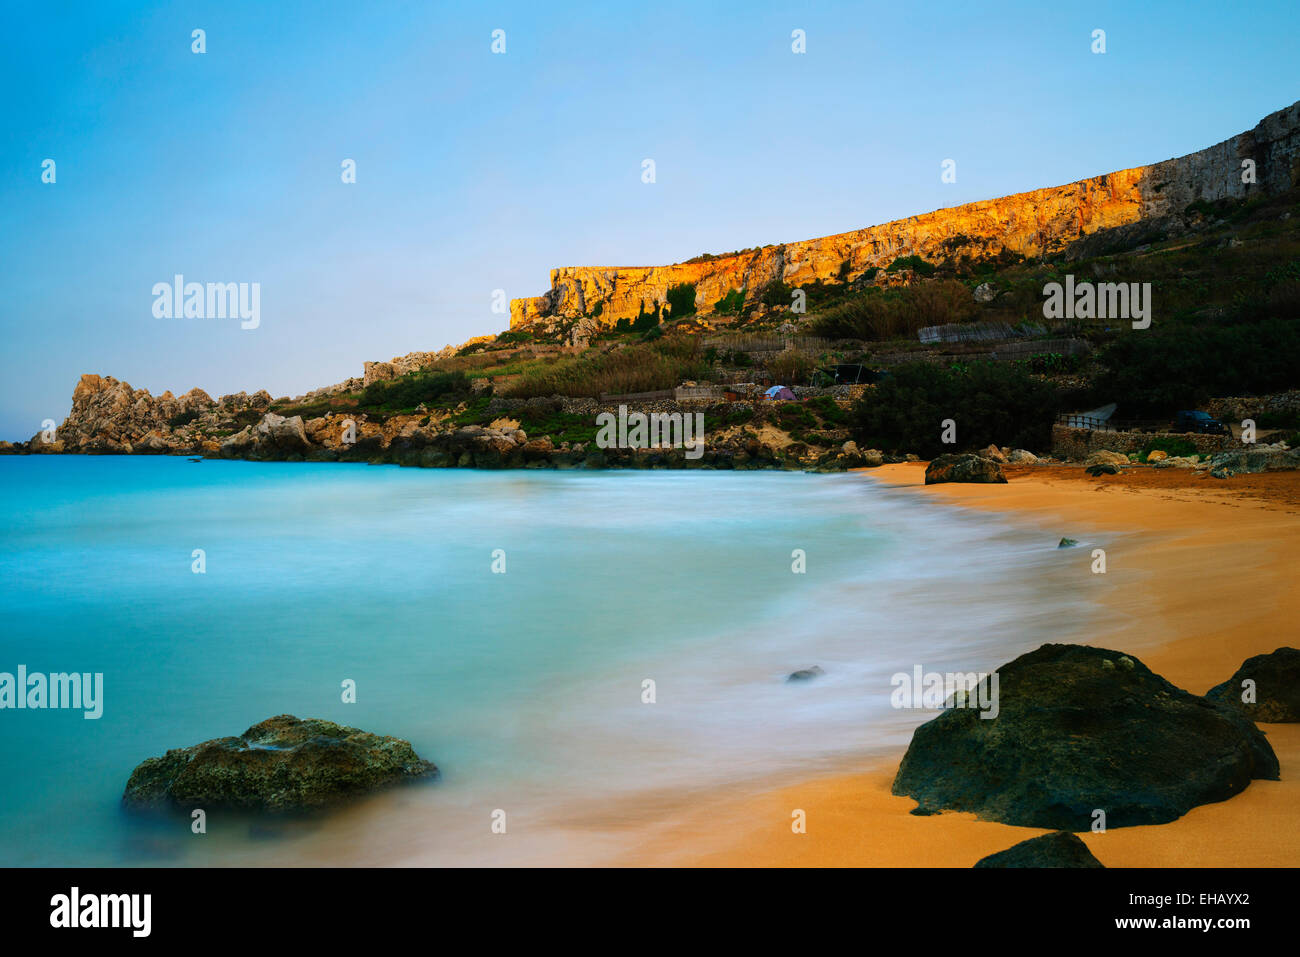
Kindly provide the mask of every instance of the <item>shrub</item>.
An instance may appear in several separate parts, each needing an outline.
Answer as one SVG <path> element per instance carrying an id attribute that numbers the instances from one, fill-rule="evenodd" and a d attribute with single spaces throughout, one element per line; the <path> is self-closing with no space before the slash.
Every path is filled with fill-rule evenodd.
<path id="1" fill-rule="evenodd" d="M 895 273 L 905 269 L 914 272 L 919 276 L 928 277 L 933 275 L 936 269 L 935 265 L 928 262 L 916 255 L 911 255 L 895 258 L 886 269 L 886 273 Z"/>
<path id="2" fill-rule="evenodd" d="M 1250 323 L 1193 325 L 1189 323 L 1123 335 L 1102 352 L 1098 360 L 1103 369 L 1095 383 L 1098 394 L 1122 404 L 1125 415 L 1166 414 L 1184 408 L 1193 408 L 1211 396 L 1255 394 L 1286 390 L 1300 385 L 1300 341 L 1294 321 L 1269 319 Z"/>
<path id="3" fill-rule="evenodd" d="M 792 433 L 797 432 L 801 433 L 807 430 L 816 428 L 818 424 L 816 417 L 803 403 L 787 402 L 777 403 L 776 416 L 778 425 L 786 431 Z"/>
<path id="4" fill-rule="evenodd" d="M 462 371 L 448 372 L 413 372 L 396 379 L 373 382 L 362 391 L 358 405 L 362 410 L 390 411 L 413 409 L 421 404 L 428 404 L 467 396 L 471 391 L 469 379 Z"/>
<path id="5" fill-rule="evenodd" d="M 847 420 L 847 411 L 830 396 L 819 396 L 806 400 L 805 405 L 812 410 L 829 426 L 839 426 Z"/>
<path id="6" fill-rule="evenodd" d="M 920 454 L 929 458 L 942 453 L 981 448 L 991 443 L 1032 449 L 1048 447 L 1057 403 L 1056 388 L 1007 363 L 981 362 L 950 370 L 930 363 L 903 364 L 853 405 L 851 426 L 859 445 Z M 956 421 L 956 445 L 941 442 L 942 422 L 948 418 Z"/>
<path id="7" fill-rule="evenodd" d="M 787 351 L 779 354 L 768 361 L 766 365 L 767 371 L 774 381 L 788 385 L 805 383 L 815 367 L 813 360 L 798 351 Z"/>
<path id="8" fill-rule="evenodd" d="M 792 300 L 790 287 L 780 280 L 775 280 L 767 285 L 762 292 L 761 299 L 762 304 L 770 308 L 784 305 L 789 306 Z"/>
<path id="9" fill-rule="evenodd" d="M 674 387 L 684 379 L 706 378 L 710 367 L 696 354 L 697 341 L 691 336 L 680 339 L 662 338 L 655 342 L 630 345 L 604 353 L 590 351 L 580 356 L 565 358 L 548 365 L 531 369 L 505 388 L 507 394 L 516 397 L 563 396 L 597 396 L 602 393 L 618 394 L 662 390 Z"/>
<path id="10" fill-rule="evenodd" d="M 696 288 L 694 284 L 685 283 L 672 286 L 666 291 L 666 298 L 669 309 L 669 314 L 675 318 L 691 315 L 696 312 Z"/>
<path id="11" fill-rule="evenodd" d="M 745 290 L 741 290 L 731 289 L 715 304 L 715 312 L 722 315 L 738 315 L 744 306 Z"/>
<path id="12" fill-rule="evenodd" d="M 1184 457 L 1196 455 L 1198 451 L 1197 447 L 1191 441 L 1184 438 L 1172 437 L 1161 437 L 1146 443 L 1139 452 L 1139 461 L 1145 462 L 1152 451 L 1162 451 L 1172 457 Z"/>
<path id="13" fill-rule="evenodd" d="M 949 279 L 915 284 L 901 289 L 884 291 L 873 288 L 851 297 L 821 313 L 812 324 L 813 333 L 831 338 L 853 338 L 880 340 L 914 336 L 923 327 L 970 320 L 974 316 L 975 305 L 968 289 L 960 282 Z"/>
<path id="14" fill-rule="evenodd" d="M 526 330 L 513 330 L 500 333 L 495 340 L 496 344 L 503 344 L 507 345 L 528 342 L 533 339 L 533 335 L 532 331 Z"/>

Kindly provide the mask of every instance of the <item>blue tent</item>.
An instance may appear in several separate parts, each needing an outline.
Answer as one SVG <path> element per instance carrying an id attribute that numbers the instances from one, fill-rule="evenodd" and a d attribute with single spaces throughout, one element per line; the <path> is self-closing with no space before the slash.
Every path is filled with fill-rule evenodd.
<path id="1" fill-rule="evenodd" d="M 796 396 L 788 387 L 781 385 L 770 387 L 765 393 L 765 397 L 769 400 L 796 400 Z"/>

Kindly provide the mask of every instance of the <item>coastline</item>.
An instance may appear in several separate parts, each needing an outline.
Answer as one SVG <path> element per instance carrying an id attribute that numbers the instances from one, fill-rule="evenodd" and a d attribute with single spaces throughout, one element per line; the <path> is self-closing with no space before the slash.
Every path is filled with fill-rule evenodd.
<path id="1" fill-rule="evenodd" d="M 1007 468 L 1008 485 L 923 485 L 924 462 L 885 466 L 862 473 L 871 480 L 946 505 L 1002 514 L 1058 537 L 1122 532 L 1125 538 L 1108 548 L 1103 601 L 1123 624 L 1089 643 L 1130 653 L 1176 685 L 1199 695 L 1230 676 L 1246 658 L 1289 643 L 1288 570 L 1300 566 L 1300 474 L 1292 472 L 1239 477 L 1228 484 L 1182 470 L 1138 470 L 1098 480 L 1074 468 Z M 709 795 L 655 827 L 654 835 L 619 864 L 671 866 L 815 866 L 970 867 L 980 858 L 1047 831 L 978 820 L 973 814 L 952 812 L 926 817 L 912 816 L 913 800 L 889 794 L 901 752 L 840 774 L 824 775 L 757 794 L 739 791 Z M 1260 724 L 1282 765 L 1281 781 L 1257 781 L 1228 801 L 1197 807 L 1174 822 L 1078 835 L 1107 867 L 1285 867 L 1300 864 L 1300 725 Z M 793 835 L 789 822 L 796 807 L 807 814 L 807 834 Z M 1090 549 L 1080 549 L 1081 574 L 1092 580 Z"/>

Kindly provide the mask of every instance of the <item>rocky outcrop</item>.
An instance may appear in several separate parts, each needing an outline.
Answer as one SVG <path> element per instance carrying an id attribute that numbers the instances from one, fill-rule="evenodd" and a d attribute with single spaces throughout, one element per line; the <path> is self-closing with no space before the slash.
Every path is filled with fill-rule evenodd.
<path id="1" fill-rule="evenodd" d="M 322 720 L 279 715 L 251 727 L 240 736 L 215 739 L 145 760 L 131 773 L 122 801 L 128 808 L 237 808 L 277 811 L 316 808 L 397 783 L 437 776 L 437 767 L 417 755 L 408 741 L 388 736 L 381 736 Z"/>
<path id="2" fill-rule="evenodd" d="M 220 445 L 220 454 L 228 456 L 243 456 L 257 458 L 284 458 L 308 452 L 312 447 L 312 443 L 306 435 L 302 418 L 296 415 L 288 418 L 268 411 L 255 426 L 249 426 L 225 439 Z"/>
<path id="3" fill-rule="evenodd" d="M 146 390 L 138 390 L 111 377 L 88 374 L 82 376 L 74 390 L 72 408 L 66 420 L 55 432 L 55 450 L 40 432 L 28 443 L 32 451 L 137 452 L 160 452 L 168 450 L 167 436 L 175 423 L 195 419 L 215 406 L 214 401 L 200 389 L 193 389 L 178 398 L 168 391 L 155 398 Z"/>
<path id="4" fill-rule="evenodd" d="M 976 454 L 966 453 L 960 454 L 938 456 L 928 464 L 925 473 L 925 484 L 956 483 L 983 483 L 988 484 L 1003 483 L 1007 481 L 1000 463 Z"/>
<path id="5" fill-rule="evenodd" d="M 1178 234 L 1201 215 L 1193 204 L 1281 193 L 1300 182 L 1300 102 L 1265 117 L 1254 129 L 1196 153 L 1152 165 L 1118 171 L 1073 183 L 963 205 L 846 233 L 666 266 L 634 267 L 565 267 L 551 271 L 549 290 L 544 295 L 511 301 L 510 327 L 547 329 L 579 322 L 596 329 L 663 307 L 671 286 L 694 285 L 696 310 L 707 316 L 731 290 L 744 291 L 747 304 L 755 301 L 775 281 L 794 286 L 815 282 L 850 282 L 901 257 L 916 256 L 933 263 L 964 257 L 983 260 L 1007 253 L 1029 256 L 1057 253 L 1093 255 L 1116 243 L 1134 244 L 1146 233 Z M 1254 181 L 1242 182 L 1244 160 L 1254 162 Z"/>
<path id="6" fill-rule="evenodd" d="M 893 784 L 893 794 L 912 797 L 919 803 L 914 813 L 933 813 L 947 809 L 973 812 L 983 818 L 1015 825 L 1077 831 L 1088 829 L 1101 811 L 1109 828 L 1169 822 L 1201 804 L 1225 800 L 1245 789 L 1253 779 L 1279 779 L 1279 764 L 1264 735 L 1241 712 L 1179 689 L 1135 659 L 1113 651 L 1088 646 L 1047 644 L 997 669 L 997 716 L 989 720 L 976 708 L 951 708 L 916 730 Z M 983 700 L 987 700 L 992 678 L 985 677 Z"/>
<path id="7" fill-rule="evenodd" d="M 1067 831 L 1059 831 L 1023 841 L 1005 850 L 982 858 L 973 866 L 977 868 L 1100 868 L 1104 867 L 1076 835 Z"/>
<path id="8" fill-rule="evenodd" d="M 1216 478 L 1229 478 L 1235 475 L 1282 470 L 1292 470 L 1300 468 L 1300 452 L 1271 447 L 1238 451 L 1228 451 L 1211 456 L 1208 462 L 1211 475 Z"/>
<path id="9" fill-rule="evenodd" d="M 1254 721 L 1269 723 L 1300 722 L 1300 650 L 1283 646 L 1270 654 L 1257 655 L 1247 659 L 1231 678 L 1207 692 L 1206 697 L 1238 710 Z"/>

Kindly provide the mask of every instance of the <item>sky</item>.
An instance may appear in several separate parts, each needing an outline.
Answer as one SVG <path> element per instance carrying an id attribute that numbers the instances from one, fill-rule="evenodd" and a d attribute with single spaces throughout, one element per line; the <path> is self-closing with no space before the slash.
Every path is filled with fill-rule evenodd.
<path id="1" fill-rule="evenodd" d="M 156 394 L 200 387 L 213 396 L 244 390 L 291 396 L 362 373 L 362 364 L 504 330 L 509 316 L 493 311 L 495 290 L 510 298 L 543 294 L 554 266 L 646 265 L 842 232 L 948 206 L 1051 185 L 1182 155 L 1231 137 L 1300 97 L 1300 4 L 1287 0 L 1232 7 L 1219 2 L 833 3 L 472 3 L 308 2 L 66 3 L 6 4 L 0 34 L 0 439 L 29 439 L 47 418 L 62 423 L 81 373 L 110 375 Z M 155 316 L 154 286 L 179 274 L 187 281 L 259 283 L 260 321 Z M 956 160 L 956 182 L 941 181 L 943 160 Z M 1105 30 L 1106 53 L 1091 52 L 1096 29 Z M 655 161 L 655 182 L 642 182 L 643 160 Z M 804 31 L 806 53 L 793 52 L 792 31 Z M 493 53 L 493 31 L 504 31 L 505 53 Z M 343 183 L 342 164 L 351 159 L 356 182 Z M 192 51 L 196 29 L 204 30 L 205 53 Z"/>

